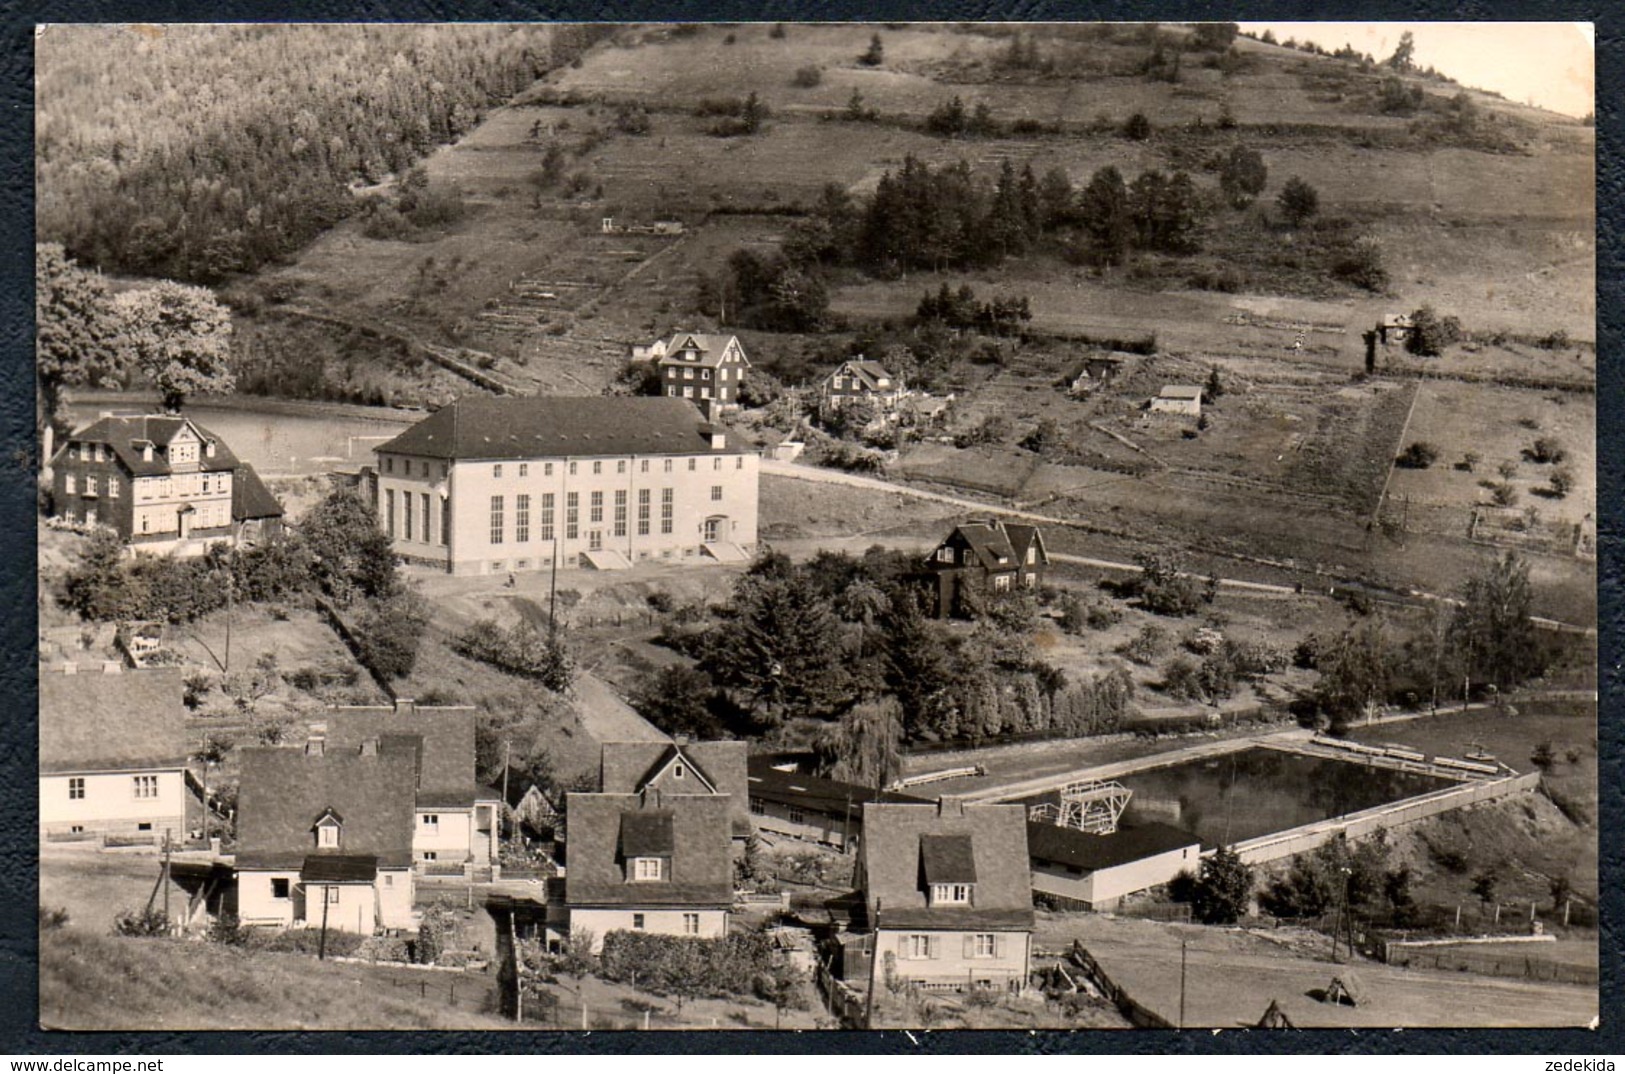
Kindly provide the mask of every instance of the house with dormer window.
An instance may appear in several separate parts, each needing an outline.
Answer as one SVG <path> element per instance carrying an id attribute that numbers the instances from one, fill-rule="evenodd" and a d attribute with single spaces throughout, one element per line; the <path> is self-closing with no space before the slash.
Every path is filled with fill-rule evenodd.
<path id="1" fill-rule="evenodd" d="M 180 415 L 104 416 L 71 434 L 50 461 L 53 515 L 68 521 L 113 528 L 133 550 L 193 556 L 216 544 L 228 544 L 272 537 L 281 531 L 283 510 L 251 466 L 238 460 L 216 434 Z"/>
<path id="2" fill-rule="evenodd" d="M 877 362 L 859 358 L 844 362 L 820 383 L 820 413 L 827 416 L 853 401 L 873 404 L 882 416 L 893 416 L 904 393 L 904 386 L 901 380 Z"/>
<path id="3" fill-rule="evenodd" d="M 966 589 L 974 587 L 993 592 L 1040 586 L 1050 560 L 1039 528 L 990 519 L 967 522 L 958 526 L 928 555 L 919 575 L 928 590 L 928 608 L 937 618 L 965 613 Z"/>
<path id="4" fill-rule="evenodd" d="M 887 979 L 926 989 L 992 988 L 1019 991 L 1025 987 L 1030 967 L 1030 939 L 1034 923 L 1027 851 L 1026 810 L 1022 805 L 971 803 L 948 797 L 933 803 L 866 803 L 863 812 L 864 842 L 859 856 L 858 886 L 873 954 L 867 988 Z"/>
<path id="5" fill-rule="evenodd" d="M 362 934 L 415 928 L 413 856 L 414 804 L 418 758 L 413 750 L 374 739 L 345 750 L 315 737 L 303 747 L 267 747 L 243 749 L 238 804 L 237 901 L 239 918 L 245 926 L 320 927 Z"/>
<path id="6" fill-rule="evenodd" d="M 660 373 L 662 394 L 670 398 L 685 398 L 701 404 L 709 400 L 726 409 L 737 406 L 745 372 L 751 365 L 737 336 L 682 332 L 677 332 L 661 345 L 657 343 L 644 350 L 654 358 Z"/>
<path id="7" fill-rule="evenodd" d="M 602 749 L 599 791 L 567 794 L 568 836 L 563 900 L 568 922 L 561 930 L 587 929 L 598 944 L 609 931 L 625 930 L 712 937 L 725 935 L 733 894 L 733 861 L 751 831 L 747 808 L 745 744 L 741 742 L 690 743 L 678 742 L 606 743 Z"/>

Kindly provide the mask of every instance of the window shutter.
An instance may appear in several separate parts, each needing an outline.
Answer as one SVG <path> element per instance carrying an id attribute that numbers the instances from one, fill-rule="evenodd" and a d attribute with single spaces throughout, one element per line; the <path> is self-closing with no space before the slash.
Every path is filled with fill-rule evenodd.
<path id="1" fill-rule="evenodd" d="M 993 933 L 993 956 L 1000 959 L 1006 957 L 1007 949 L 1006 942 L 1008 938 L 1004 935 L 999 933 Z"/>
<path id="2" fill-rule="evenodd" d="M 968 960 L 975 956 L 975 938 L 974 934 L 966 934 L 963 939 L 964 943 L 964 958 Z"/>

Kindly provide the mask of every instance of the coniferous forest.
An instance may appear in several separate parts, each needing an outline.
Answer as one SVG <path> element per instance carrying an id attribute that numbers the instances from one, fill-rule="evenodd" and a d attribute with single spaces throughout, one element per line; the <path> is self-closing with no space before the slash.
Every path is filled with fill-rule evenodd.
<path id="1" fill-rule="evenodd" d="M 37 39 L 36 176 L 38 240 L 61 243 L 80 263 L 107 271 L 210 283 L 289 254 L 352 211 L 351 185 L 376 183 L 476 125 L 489 108 L 509 98 L 548 70 L 575 57 L 602 32 L 592 27 L 535 25 L 377 25 L 50 26 Z M 108 51 L 118 50 L 121 62 L 107 63 Z"/>

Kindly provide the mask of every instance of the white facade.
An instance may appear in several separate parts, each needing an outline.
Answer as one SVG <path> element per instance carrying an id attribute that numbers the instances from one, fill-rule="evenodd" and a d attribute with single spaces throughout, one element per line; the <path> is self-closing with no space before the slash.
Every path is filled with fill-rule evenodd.
<path id="1" fill-rule="evenodd" d="M 383 527 L 393 538 L 395 551 L 408 562 L 430 565 L 455 574 L 498 574 L 549 569 L 556 553 L 561 568 L 590 566 L 584 557 L 606 552 L 631 564 L 652 560 L 697 559 L 708 544 L 737 546 L 749 553 L 757 542 L 759 457 L 753 452 L 688 455 L 623 456 L 455 461 L 379 453 L 376 504 Z"/>
<path id="2" fill-rule="evenodd" d="M 184 768 L 106 772 L 56 773 L 39 776 L 40 831 L 42 836 L 72 837 L 76 835 L 153 833 L 159 839 L 167 829 L 175 842 L 183 841 L 187 835 L 187 794 Z"/>
<path id="3" fill-rule="evenodd" d="M 1031 935 L 1024 931 L 913 929 L 880 929 L 877 938 L 878 978 L 884 988 L 888 968 L 898 980 L 927 988 L 1024 988 L 1028 974 Z"/>
<path id="4" fill-rule="evenodd" d="M 662 935 L 718 938 L 726 935 L 728 911 L 723 909 L 694 909 L 572 908 L 569 914 L 569 931 L 585 929 L 593 933 L 593 949 L 595 953 L 601 949 L 604 937 L 611 931 L 645 931 Z"/>
<path id="5" fill-rule="evenodd" d="M 325 907 L 328 929 L 370 935 L 380 929 L 413 929 L 417 923 L 412 910 L 414 891 L 412 871 L 404 869 L 379 870 L 375 882 L 307 883 L 301 880 L 299 870 L 238 870 L 238 916 L 243 925 L 286 927 L 321 927 Z"/>
<path id="6" fill-rule="evenodd" d="M 475 807 L 420 807 L 414 815 L 413 854 L 415 860 L 424 863 L 461 863 L 471 861 L 481 866 L 496 861 L 498 854 L 498 835 L 495 820 L 498 801 L 476 803 Z M 484 825 L 480 824 L 482 813 Z"/>
<path id="7" fill-rule="evenodd" d="M 1075 900 L 1097 910 L 1109 910 L 1115 908 L 1123 896 L 1169 882 L 1182 871 L 1197 872 L 1200 859 L 1200 846 L 1193 842 L 1190 846 L 1178 848 L 1112 867 L 1087 871 L 1049 862 L 1033 862 L 1031 883 L 1034 892 Z"/>

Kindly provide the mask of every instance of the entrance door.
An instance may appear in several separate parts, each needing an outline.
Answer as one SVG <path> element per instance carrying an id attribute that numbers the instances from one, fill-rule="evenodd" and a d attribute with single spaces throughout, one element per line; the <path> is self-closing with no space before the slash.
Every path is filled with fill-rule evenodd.
<path id="1" fill-rule="evenodd" d="M 704 543 L 714 543 L 724 539 L 727 535 L 727 518 L 723 516 L 714 516 L 705 520 L 704 527 Z"/>
<path id="2" fill-rule="evenodd" d="M 602 534 L 602 530 L 591 530 L 589 533 L 589 551 L 597 551 L 601 550 L 603 545 Z"/>

